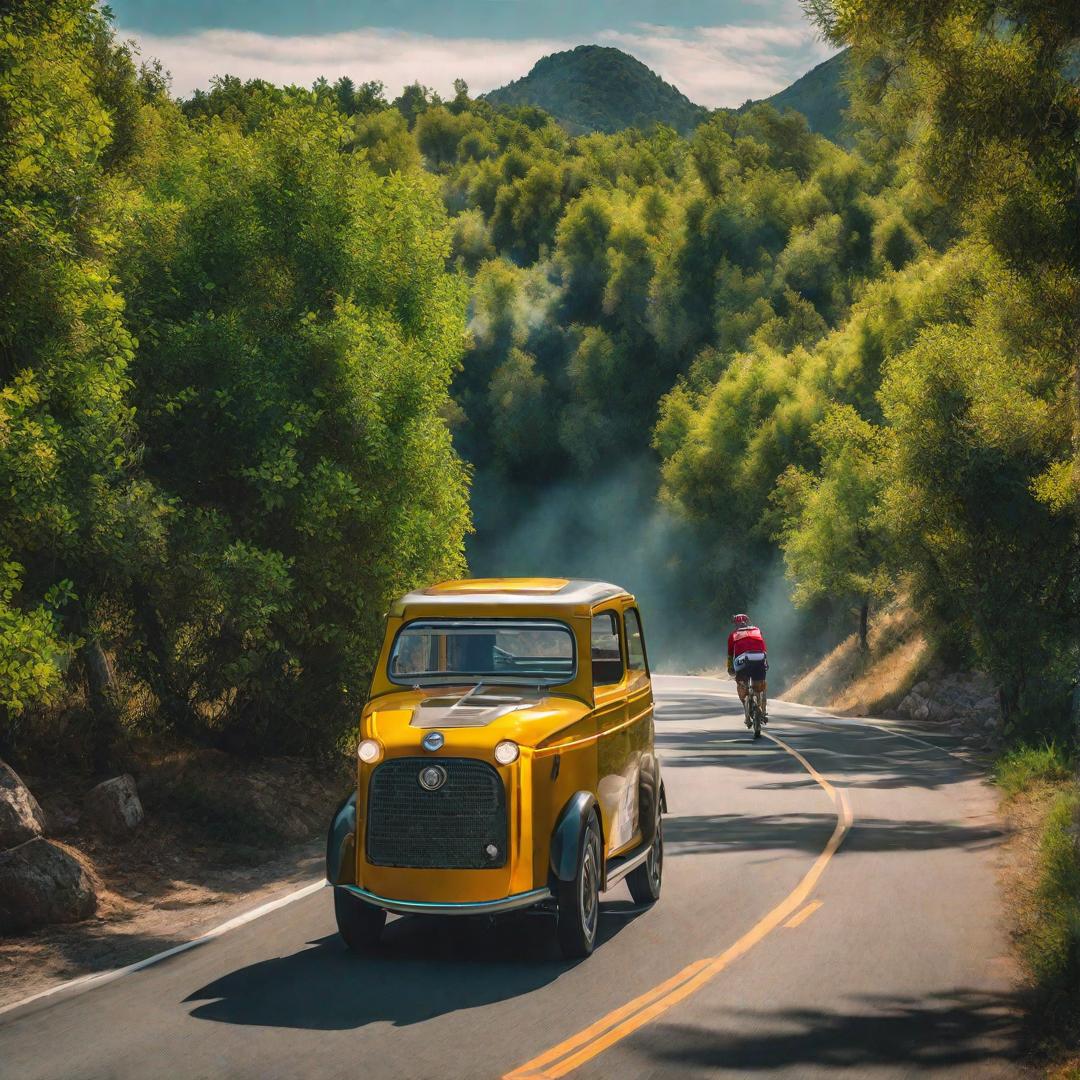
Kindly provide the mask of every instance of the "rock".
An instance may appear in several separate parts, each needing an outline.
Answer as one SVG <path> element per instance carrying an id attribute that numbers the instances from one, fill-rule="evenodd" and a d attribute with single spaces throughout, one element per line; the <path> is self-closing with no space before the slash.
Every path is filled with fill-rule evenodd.
<path id="1" fill-rule="evenodd" d="M 37 801 L 15 771 L 0 760 L 0 850 L 6 850 L 41 835 L 45 828 L 45 818 Z"/>
<path id="2" fill-rule="evenodd" d="M 61 805 L 54 803 L 49 803 L 43 806 L 45 822 L 45 831 L 48 836 L 65 836 L 70 834 L 77 828 L 79 821 L 79 813 L 68 805 Z"/>
<path id="3" fill-rule="evenodd" d="M 0 854 L 0 934 L 12 933 L 59 922 L 72 922 L 87 918 L 98 908 L 95 884 L 83 865 L 67 848 L 38 837 Z"/>
<path id="4" fill-rule="evenodd" d="M 929 703 L 919 694 L 913 691 L 903 699 L 898 707 L 898 711 L 904 715 L 913 719 L 918 718 L 918 714 L 922 714 L 921 718 L 925 719 L 927 712 Z"/>
<path id="5" fill-rule="evenodd" d="M 85 802 L 85 814 L 88 821 L 102 832 L 114 836 L 127 835 L 143 821 L 144 814 L 133 776 L 126 774 L 101 782 L 88 793 Z"/>
<path id="6" fill-rule="evenodd" d="M 935 723 L 944 723 L 952 719 L 955 714 L 955 709 L 953 705 L 947 702 L 932 700 L 926 703 L 926 718 Z"/>

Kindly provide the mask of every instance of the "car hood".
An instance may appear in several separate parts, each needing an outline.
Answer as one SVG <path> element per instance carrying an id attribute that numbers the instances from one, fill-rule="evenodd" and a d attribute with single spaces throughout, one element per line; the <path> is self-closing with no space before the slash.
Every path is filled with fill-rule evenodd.
<path id="1" fill-rule="evenodd" d="M 491 685 L 415 689 L 378 697 L 365 710 L 365 728 L 373 735 L 387 742 L 415 742 L 424 730 L 437 729 L 443 732 L 448 742 L 464 740 L 472 744 L 510 738 L 522 745 L 536 746 L 556 732 L 581 718 L 590 708 L 582 701 L 544 689 Z"/>

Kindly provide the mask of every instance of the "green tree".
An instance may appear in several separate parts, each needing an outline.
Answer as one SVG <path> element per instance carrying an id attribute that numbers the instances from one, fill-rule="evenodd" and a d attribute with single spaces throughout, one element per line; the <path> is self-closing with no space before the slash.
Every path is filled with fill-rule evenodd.
<path id="1" fill-rule="evenodd" d="M 916 160 L 925 181 L 947 204 L 961 208 L 964 225 L 995 252 L 1017 278 L 1003 284 L 996 306 L 1017 312 L 1029 336 L 997 341 L 1005 352 L 999 367 L 979 349 L 967 350 L 948 334 L 939 339 L 945 368 L 957 383 L 951 392 L 961 402 L 970 394 L 963 372 L 976 372 L 1010 386 L 1007 369 L 1029 370 L 1025 355 L 1033 345 L 1040 351 L 1041 387 L 1031 387 L 1025 398 L 1031 407 L 1051 411 L 1060 440 L 1052 453 L 1022 449 L 1000 460 L 1005 483 L 1020 483 L 1016 471 L 1040 463 L 1041 473 L 1028 476 L 1024 489 L 1045 503 L 1035 518 L 1052 547 L 1048 560 L 1054 566 L 1075 566 L 1076 516 L 1080 498 L 1080 145 L 1080 98 L 1074 85 L 1076 52 L 1080 38 L 1080 9 L 1074 4 L 1047 4 L 1037 0 L 990 0 L 975 4 L 951 0 L 929 6 L 917 0 L 807 0 L 807 9 L 834 43 L 850 45 L 863 72 L 862 95 L 882 116 L 900 118 L 894 129 L 918 121 L 926 134 L 916 144 Z M 1030 575 L 1026 543 L 1013 544 L 992 514 L 981 537 L 976 529 L 966 558 L 953 563 L 942 585 L 966 596 L 966 582 L 980 581 L 983 594 L 1011 600 L 1013 610 L 1028 610 L 1043 594 L 1043 584 Z M 1080 644 L 1074 575 L 1063 587 L 1073 613 L 1053 654 L 1072 663 L 1073 729 L 1080 736 Z M 978 644 L 1006 685 L 1006 697 L 1015 705 L 1026 677 L 996 644 L 997 629 L 983 617 L 973 629 Z M 960 505 L 966 497 L 953 479 L 948 488 Z"/>
<path id="2" fill-rule="evenodd" d="M 95 754 L 102 760 L 116 732 L 109 672 L 102 642 L 101 603 L 130 577 L 160 541 L 161 506 L 150 487 L 137 477 L 138 441 L 132 420 L 130 367 L 136 344 L 123 319 L 124 302 L 116 287 L 113 264 L 131 212 L 132 196 L 126 177 L 108 169 L 131 154 L 135 120 L 125 112 L 126 129 L 118 132 L 100 92 L 128 100 L 118 84 L 125 69 L 133 85 L 136 77 L 126 52 L 109 53 L 107 23 L 89 0 L 64 0 L 58 3 L 23 3 L 0 17 L 0 233 L 0 429 L 0 552 L 4 553 L 0 666 L 5 672 L 4 708 L 11 714 L 54 693 L 61 658 L 76 645 L 94 709 L 91 737 Z M 66 597 L 61 624 L 55 610 Z"/>
<path id="3" fill-rule="evenodd" d="M 524 480 L 535 476 L 535 462 L 551 455 L 551 416 L 546 381 L 535 369 L 535 358 L 517 347 L 511 349 L 508 359 L 496 369 L 492 377 L 488 394 L 489 413 L 491 420 L 493 441 L 498 460 L 512 474 L 519 472 Z"/>
<path id="4" fill-rule="evenodd" d="M 822 454 L 817 474 L 791 465 L 781 476 L 771 497 L 784 515 L 780 536 L 788 574 L 794 583 L 793 600 L 799 607 L 821 602 L 854 601 L 859 614 L 858 629 L 860 647 L 866 651 L 871 601 L 882 599 L 889 591 L 887 540 L 876 511 L 883 487 L 883 432 L 861 418 L 850 406 L 833 406 L 811 431 L 811 438 Z"/>
<path id="5" fill-rule="evenodd" d="M 1046 723 L 1053 713 L 1055 677 L 1062 680 L 1076 614 L 1073 604 L 1080 553 L 1074 522 L 1041 501 L 1034 481 L 1067 451 L 1068 439 L 1044 394 L 1046 383 L 1045 355 L 1037 348 L 1019 356 L 991 331 L 989 314 L 975 329 L 949 324 L 925 330 L 914 346 L 891 363 L 881 393 L 885 418 L 894 433 L 883 499 L 887 524 L 910 575 L 918 605 L 947 636 L 972 643 L 976 654 L 1001 681 L 1003 706 L 1012 719 L 1027 705 L 1037 722 Z M 1024 626 L 1024 648 L 1016 647 L 1016 626 Z"/>
<path id="6" fill-rule="evenodd" d="M 207 126 L 170 157 L 141 217 L 142 234 L 125 255 L 124 274 L 140 348 L 134 371 L 144 469 L 176 505 L 179 519 L 170 536 L 166 571 L 143 580 L 133 601 L 159 697 L 175 705 L 177 722 L 207 726 L 249 746 L 306 749 L 322 747 L 347 730 L 364 689 L 389 599 L 418 582 L 459 572 L 468 517 L 466 472 L 452 450 L 441 414 L 464 336 L 462 283 L 443 269 L 450 245 L 447 221 L 430 183 L 415 172 L 384 177 L 340 152 L 344 120 L 332 106 L 288 105 L 248 137 L 226 127 Z"/>
<path id="7" fill-rule="evenodd" d="M 358 113 L 354 120 L 352 138 L 348 141 L 351 148 L 363 151 L 367 161 L 375 172 L 382 176 L 416 170 L 421 166 L 421 156 L 415 140 L 409 131 L 405 118 L 394 108 L 372 113 Z"/>

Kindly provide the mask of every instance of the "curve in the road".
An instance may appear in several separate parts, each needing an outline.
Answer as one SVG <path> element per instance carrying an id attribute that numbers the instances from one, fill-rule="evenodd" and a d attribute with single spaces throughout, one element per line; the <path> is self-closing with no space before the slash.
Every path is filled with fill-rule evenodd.
<path id="1" fill-rule="evenodd" d="M 571 1072 L 698 991 L 723 970 L 747 952 L 802 908 L 851 826 L 854 817 L 845 794 L 837 789 L 798 751 L 776 736 L 765 732 L 767 738 L 798 760 L 829 797 L 837 811 L 836 825 L 824 849 L 794 889 L 758 922 L 719 955 L 695 961 L 667 980 L 600 1019 L 583 1030 L 506 1074 L 502 1080 L 554 1080 Z"/>

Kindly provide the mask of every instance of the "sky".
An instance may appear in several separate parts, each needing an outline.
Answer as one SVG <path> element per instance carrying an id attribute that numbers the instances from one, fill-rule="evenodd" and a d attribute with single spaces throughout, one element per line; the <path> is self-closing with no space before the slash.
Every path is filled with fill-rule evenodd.
<path id="1" fill-rule="evenodd" d="M 697 103 L 710 107 L 733 106 L 777 92 L 833 53 L 804 18 L 798 0 L 461 0 L 291 0 L 168 0 L 109 0 L 120 36 L 135 40 L 144 58 L 157 57 L 172 74 L 174 94 L 186 96 L 220 73 L 263 78 L 276 83 L 310 85 L 316 77 L 350 76 L 355 82 L 379 80 L 394 97 L 404 85 L 418 81 L 447 96 L 455 78 L 464 78 L 474 96 L 524 75 L 542 55 L 583 44 L 611 45 L 633 54 Z"/>

